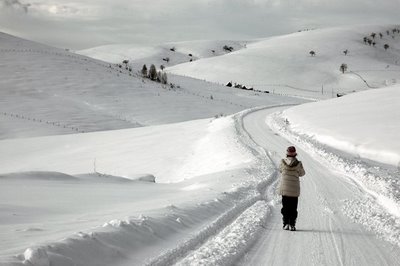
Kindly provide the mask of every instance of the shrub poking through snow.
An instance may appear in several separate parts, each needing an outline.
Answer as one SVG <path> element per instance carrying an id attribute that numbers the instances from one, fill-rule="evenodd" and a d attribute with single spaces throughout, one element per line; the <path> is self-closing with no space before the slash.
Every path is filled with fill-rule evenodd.
<path id="1" fill-rule="evenodd" d="M 384 46 L 385 52 L 389 47 L 389 45 L 388 44 L 384 44 Z"/>
<path id="2" fill-rule="evenodd" d="M 348 68 L 347 64 L 343 63 L 342 63 L 340 67 L 340 71 L 344 74 L 345 70 L 346 72 Z"/>

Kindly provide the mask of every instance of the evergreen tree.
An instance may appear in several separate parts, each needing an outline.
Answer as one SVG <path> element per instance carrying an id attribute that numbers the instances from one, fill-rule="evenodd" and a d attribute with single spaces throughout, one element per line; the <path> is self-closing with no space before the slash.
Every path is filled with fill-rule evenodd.
<path id="1" fill-rule="evenodd" d="M 154 64 L 153 63 L 150 67 L 148 75 L 151 80 L 156 80 L 157 78 L 157 72 L 156 68 Z"/>
<path id="2" fill-rule="evenodd" d="M 163 84 L 167 84 L 168 82 L 167 73 L 163 72 L 161 78 L 161 83 Z"/>
<path id="3" fill-rule="evenodd" d="M 142 68 L 141 73 L 143 77 L 147 77 L 148 73 L 147 68 L 148 67 L 144 64 Z"/>
<path id="4" fill-rule="evenodd" d="M 162 80 L 162 72 L 160 71 L 157 72 L 157 76 L 156 80 L 157 82 L 161 82 Z"/>

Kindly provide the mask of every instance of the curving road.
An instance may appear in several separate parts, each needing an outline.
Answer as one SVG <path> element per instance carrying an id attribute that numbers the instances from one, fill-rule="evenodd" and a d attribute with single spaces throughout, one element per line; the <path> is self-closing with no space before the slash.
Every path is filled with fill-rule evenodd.
<path id="1" fill-rule="evenodd" d="M 272 213 L 268 218 L 265 229 L 257 241 L 237 265 L 380 265 L 400 265 L 400 249 L 396 246 L 379 239 L 372 233 L 364 229 L 361 225 L 354 223 L 342 213 L 343 201 L 363 197 L 363 190 L 347 179 L 338 175 L 308 155 L 306 151 L 298 149 L 299 158 L 303 163 L 307 174 L 301 178 L 301 195 L 299 201 L 299 215 L 297 223 L 297 232 L 283 231 L 282 226 L 279 201 L 272 209 Z M 286 148 L 290 143 L 273 132 L 265 122 L 265 117 L 278 109 L 267 109 L 249 114 L 244 119 L 245 128 L 256 142 L 270 153 L 274 162 L 278 164 L 280 159 L 284 154 Z"/>

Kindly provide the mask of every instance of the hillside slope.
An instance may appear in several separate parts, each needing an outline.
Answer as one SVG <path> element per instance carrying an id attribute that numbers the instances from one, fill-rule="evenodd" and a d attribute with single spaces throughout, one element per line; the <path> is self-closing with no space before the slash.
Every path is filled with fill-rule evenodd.
<path id="1" fill-rule="evenodd" d="M 197 41 L 173 42 L 148 47 L 138 46 L 134 44 L 120 44 L 100 46 L 78 51 L 76 52 L 79 54 L 112 63 L 120 63 L 124 60 L 129 60 L 131 65 L 135 68 L 141 67 L 145 64 L 149 65 L 153 64 L 158 67 L 161 65 L 168 67 L 183 63 L 192 62 L 201 59 L 223 55 L 229 53 L 230 51 L 224 49 L 225 46 L 233 51 L 244 49 L 249 41 L 239 41 L 219 40 L 215 41 L 207 40 L 201 40 Z"/>
<path id="2" fill-rule="evenodd" d="M 268 38 L 248 45 L 245 49 L 221 56 L 199 60 L 195 62 L 177 65 L 166 69 L 171 73 L 199 78 L 224 84 L 230 81 L 236 82 L 262 90 L 278 93 L 285 93 L 295 95 L 304 95 L 315 98 L 323 98 L 336 97 L 336 93 L 346 93 L 385 86 L 400 82 L 400 33 L 391 31 L 397 26 L 391 25 L 386 26 L 353 26 L 315 30 Z M 376 33 L 375 46 L 363 43 L 364 36 L 370 38 L 372 32 Z M 342 63 L 347 64 L 348 69 L 343 75 L 338 68 Z M 385 51 L 384 44 L 388 44 L 390 48 Z M 317 55 L 311 56 L 309 51 L 314 51 Z M 382 39 L 377 33 L 382 33 Z M 386 30 L 390 30 L 387 36 Z M 344 50 L 348 51 L 346 56 Z"/>
<path id="3" fill-rule="evenodd" d="M 136 68 L 130 71 L 112 64 L 18 38 L 5 34 L 0 34 L 0 138 L 39 136 L 55 134 L 65 134 L 136 127 L 185 121 L 216 116 L 222 114 L 231 114 L 252 106 L 264 105 L 284 98 L 255 94 L 251 92 L 241 92 L 215 84 L 188 78 L 169 76 L 169 82 L 174 84 L 173 88 L 140 77 Z"/>

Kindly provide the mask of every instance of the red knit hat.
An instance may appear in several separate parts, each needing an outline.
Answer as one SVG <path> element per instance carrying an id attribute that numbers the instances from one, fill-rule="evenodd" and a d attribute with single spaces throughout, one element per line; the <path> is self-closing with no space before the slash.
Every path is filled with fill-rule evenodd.
<path id="1" fill-rule="evenodd" d="M 289 157 L 293 157 L 297 156 L 296 149 L 294 146 L 289 146 L 286 151 L 286 155 Z"/>

